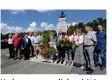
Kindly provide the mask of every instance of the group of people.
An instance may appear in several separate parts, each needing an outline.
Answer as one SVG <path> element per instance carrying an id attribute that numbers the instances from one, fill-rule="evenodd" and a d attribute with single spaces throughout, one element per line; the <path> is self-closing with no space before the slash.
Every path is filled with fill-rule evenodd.
<path id="1" fill-rule="evenodd" d="M 106 32 L 103 31 L 103 26 L 101 25 L 97 25 L 98 31 L 99 32 L 93 31 L 92 27 L 87 25 L 86 27 L 85 25 L 85 33 L 82 33 L 81 29 L 77 28 L 74 32 L 74 34 L 71 34 L 71 32 L 67 31 L 67 33 L 63 33 L 61 29 L 54 37 L 55 41 L 54 47 L 57 51 L 58 55 L 57 54 L 57 58 L 55 58 L 54 62 L 58 63 L 57 64 L 61 62 L 61 64 L 69 65 L 73 65 L 74 66 L 79 67 L 84 70 L 87 71 L 87 74 L 92 74 L 94 71 L 94 67 L 98 67 L 100 63 L 100 69 L 103 70 L 106 68 Z M 23 58 L 22 57 L 22 52 L 25 60 L 29 60 L 31 56 L 32 57 L 36 56 L 38 59 L 39 53 L 39 45 L 41 41 L 41 36 L 40 36 L 36 33 L 31 33 L 30 31 L 29 35 L 27 34 L 26 34 L 22 37 L 17 34 L 19 33 L 15 33 L 15 34 L 13 37 L 10 33 L 9 36 L 8 42 L 9 46 L 9 50 L 10 56 L 9 58 L 14 58 L 14 60 Z M 71 41 L 72 41 L 77 45 L 74 47 L 62 47 L 58 45 L 59 41 L 63 39 L 61 38 L 67 38 Z"/>
<path id="2" fill-rule="evenodd" d="M 25 60 L 29 60 L 30 57 L 34 57 L 34 56 L 38 57 L 38 51 L 37 53 L 38 48 L 38 44 L 39 44 L 41 40 L 41 36 L 40 36 L 36 33 L 32 34 L 30 31 L 29 35 L 27 34 L 23 35 L 25 36 L 20 36 L 18 35 L 20 34 L 16 33 L 12 36 L 13 35 L 9 34 L 8 42 L 9 46 L 9 54 L 10 52 L 9 56 L 10 54 L 9 59 L 12 58 L 14 58 L 14 60 L 18 59 L 22 59 L 23 55 Z"/>
<path id="3" fill-rule="evenodd" d="M 60 30 L 56 37 L 57 37 L 56 40 L 57 45 L 58 43 L 63 37 L 64 39 L 64 37 L 69 39 L 69 41 L 72 41 L 77 45 L 74 47 L 69 46 L 71 47 L 62 47 L 58 45 L 57 46 L 58 54 L 58 58 L 56 63 L 60 63 L 61 61 L 61 64 L 70 65 L 74 64 L 72 65 L 78 67 L 79 67 L 84 70 L 87 71 L 87 74 L 90 74 L 94 72 L 94 67 L 96 67 L 100 66 L 100 70 L 104 70 L 106 67 L 106 32 L 103 31 L 103 27 L 102 25 L 98 25 L 97 28 L 98 28 L 98 32 L 95 31 L 94 32 L 92 27 L 87 25 L 86 27 L 85 25 L 85 33 L 82 33 L 81 29 L 76 29 L 74 32 L 74 34 L 72 34 L 68 31 L 67 30 L 67 34 L 62 34 L 64 33 Z"/>

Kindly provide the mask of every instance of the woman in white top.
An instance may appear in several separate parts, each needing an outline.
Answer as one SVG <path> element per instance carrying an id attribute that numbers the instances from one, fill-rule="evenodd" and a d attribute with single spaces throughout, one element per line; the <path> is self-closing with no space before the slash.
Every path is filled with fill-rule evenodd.
<path id="1" fill-rule="evenodd" d="M 76 46 L 74 52 L 75 52 L 74 59 L 74 66 L 78 67 L 82 67 L 84 64 L 85 63 L 83 51 L 83 36 L 80 29 L 77 29 L 75 33 L 76 33 L 74 36 Z"/>
<path id="2" fill-rule="evenodd" d="M 14 58 L 14 49 L 12 36 L 13 35 L 9 34 L 8 42 L 9 50 L 9 59 L 12 58 Z"/>

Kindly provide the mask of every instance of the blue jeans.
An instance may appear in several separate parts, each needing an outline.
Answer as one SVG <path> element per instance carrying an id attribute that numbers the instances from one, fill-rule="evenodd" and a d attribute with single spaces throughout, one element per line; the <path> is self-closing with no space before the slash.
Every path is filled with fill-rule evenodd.
<path id="1" fill-rule="evenodd" d="M 99 55 L 101 55 L 101 59 L 102 63 L 101 62 L 102 66 L 102 67 L 106 67 L 106 49 L 96 49 L 95 52 L 95 63 L 96 65 L 99 64 Z"/>

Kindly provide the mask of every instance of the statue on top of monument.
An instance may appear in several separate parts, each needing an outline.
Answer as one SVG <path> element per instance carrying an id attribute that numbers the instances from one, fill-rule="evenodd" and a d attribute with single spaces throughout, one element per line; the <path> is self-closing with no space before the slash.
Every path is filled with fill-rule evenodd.
<path id="1" fill-rule="evenodd" d="M 64 18 L 65 16 L 64 12 L 62 10 L 60 17 L 60 18 Z"/>

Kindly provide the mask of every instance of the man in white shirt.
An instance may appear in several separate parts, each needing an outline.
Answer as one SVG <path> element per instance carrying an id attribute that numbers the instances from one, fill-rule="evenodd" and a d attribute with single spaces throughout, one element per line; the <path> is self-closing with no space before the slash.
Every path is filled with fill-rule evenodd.
<path id="1" fill-rule="evenodd" d="M 86 26 L 85 29 L 86 33 L 87 32 L 84 37 L 84 48 L 87 59 L 88 57 L 87 65 L 88 63 L 87 67 L 88 69 L 87 74 L 92 74 L 94 71 L 94 50 L 96 46 L 97 41 L 95 33 L 94 35 L 92 31 L 91 32 L 91 27 L 90 26 Z"/>
<path id="2" fill-rule="evenodd" d="M 37 59 L 39 53 L 39 49 L 40 37 L 37 33 L 34 33 L 33 45 L 34 49 L 34 53 Z"/>
<path id="3" fill-rule="evenodd" d="M 32 57 L 36 56 L 34 54 L 34 48 L 33 43 L 34 41 L 34 37 L 32 32 L 30 32 L 28 37 L 31 41 L 31 47 L 30 45 L 31 52 L 30 53 L 31 57 Z"/>

